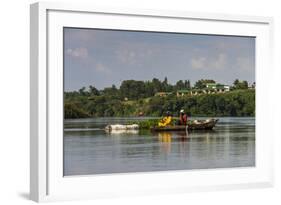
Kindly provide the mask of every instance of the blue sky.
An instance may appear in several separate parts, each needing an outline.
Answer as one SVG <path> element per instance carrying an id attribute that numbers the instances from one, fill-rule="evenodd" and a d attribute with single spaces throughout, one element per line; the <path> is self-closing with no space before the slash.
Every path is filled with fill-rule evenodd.
<path id="1" fill-rule="evenodd" d="M 179 80 L 190 80 L 192 84 L 201 79 L 213 79 L 220 83 L 227 84 L 232 84 L 235 79 L 246 80 L 252 84 L 255 80 L 255 38 L 251 37 L 224 36 L 208 35 L 167 33 L 122 31 L 90 29 L 64 28 L 64 85 L 66 91 L 77 90 L 84 86 L 92 85 L 99 89 L 110 87 L 113 83 L 119 88 L 121 81 L 130 79 L 139 80 L 149 80 L 156 78 L 162 80 L 167 76 L 169 83 L 173 84 Z"/>

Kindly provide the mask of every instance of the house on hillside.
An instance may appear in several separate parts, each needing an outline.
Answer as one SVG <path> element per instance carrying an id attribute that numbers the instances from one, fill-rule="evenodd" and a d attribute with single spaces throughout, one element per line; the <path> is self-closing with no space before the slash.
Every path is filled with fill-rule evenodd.
<path id="1" fill-rule="evenodd" d="M 210 92 L 213 90 L 214 91 L 217 93 L 221 93 L 230 91 L 230 87 L 229 85 L 225 85 L 217 83 L 207 83 L 206 86 L 205 92 L 209 93 Z"/>
<path id="2" fill-rule="evenodd" d="M 186 96 L 190 95 L 191 96 L 203 94 L 221 93 L 227 92 L 230 91 L 230 87 L 229 85 L 225 85 L 216 83 L 207 83 L 205 88 L 199 89 L 196 88 L 192 89 L 179 90 L 176 92 L 176 96 L 179 97 Z"/>
<path id="3" fill-rule="evenodd" d="M 155 96 L 161 97 L 165 97 L 173 93 L 171 92 L 159 92 L 155 93 Z"/>
<path id="4" fill-rule="evenodd" d="M 178 96 L 176 97 L 185 96 L 191 94 L 191 91 L 189 90 L 178 90 L 176 94 Z"/>
<path id="5" fill-rule="evenodd" d="M 193 97 L 193 95 L 198 95 L 203 93 L 205 92 L 201 89 L 192 89 L 190 93 Z"/>

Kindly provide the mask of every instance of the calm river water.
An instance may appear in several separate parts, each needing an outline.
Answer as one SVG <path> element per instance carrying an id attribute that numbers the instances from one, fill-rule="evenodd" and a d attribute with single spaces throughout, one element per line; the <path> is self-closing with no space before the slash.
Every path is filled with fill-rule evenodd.
<path id="1" fill-rule="evenodd" d="M 189 133 L 181 132 L 170 132 L 152 133 L 148 131 L 114 132 L 106 133 L 103 129 L 107 124 L 124 123 L 137 119 L 146 119 L 144 118 L 94 118 L 92 119 L 85 119 L 65 120 L 64 125 L 64 175 L 79 175 L 100 174 L 115 173 L 138 172 L 154 171 L 177 170 L 195 169 L 216 168 L 243 167 L 255 166 L 255 118 L 219 118 L 219 121 L 213 131 L 194 131 Z"/>

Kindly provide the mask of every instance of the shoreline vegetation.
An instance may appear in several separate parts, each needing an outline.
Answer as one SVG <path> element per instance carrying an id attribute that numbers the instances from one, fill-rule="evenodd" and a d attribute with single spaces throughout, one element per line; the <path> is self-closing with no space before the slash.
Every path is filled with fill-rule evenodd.
<path id="1" fill-rule="evenodd" d="M 99 90 L 92 86 L 87 89 L 84 87 L 76 91 L 64 91 L 64 119 L 97 117 L 127 117 L 144 116 L 159 117 L 164 115 L 169 110 L 174 116 L 178 116 L 180 110 L 183 109 L 189 114 L 194 117 L 198 117 L 202 116 L 209 117 L 250 117 L 255 116 L 255 84 L 249 86 L 247 81 L 239 81 L 237 78 L 231 86 L 219 84 L 212 80 L 204 79 L 198 80 L 192 87 L 189 80 L 180 80 L 174 85 L 169 84 L 167 78 L 162 81 L 155 78 L 150 81 L 124 80 L 118 89 L 114 84 L 110 87 Z"/>

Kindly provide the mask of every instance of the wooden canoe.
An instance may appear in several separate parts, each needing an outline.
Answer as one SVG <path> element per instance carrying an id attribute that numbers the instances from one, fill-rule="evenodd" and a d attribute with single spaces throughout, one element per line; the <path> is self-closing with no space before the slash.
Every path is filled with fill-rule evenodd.
<path id="1" fill-rule="evenodd" d="M 189 121 L 187 126 L 183 125 L 175 125 L 167 126 L 163 127 L 157 126 L 151 128 L 151 131 L 159 132 L 164 131 L 183 131 L 187 129 L 190 130 L 212 130 L 215 126 L 218 121 L 218 119 L 209 119 L 205 120 L 199 120 Z"/>

